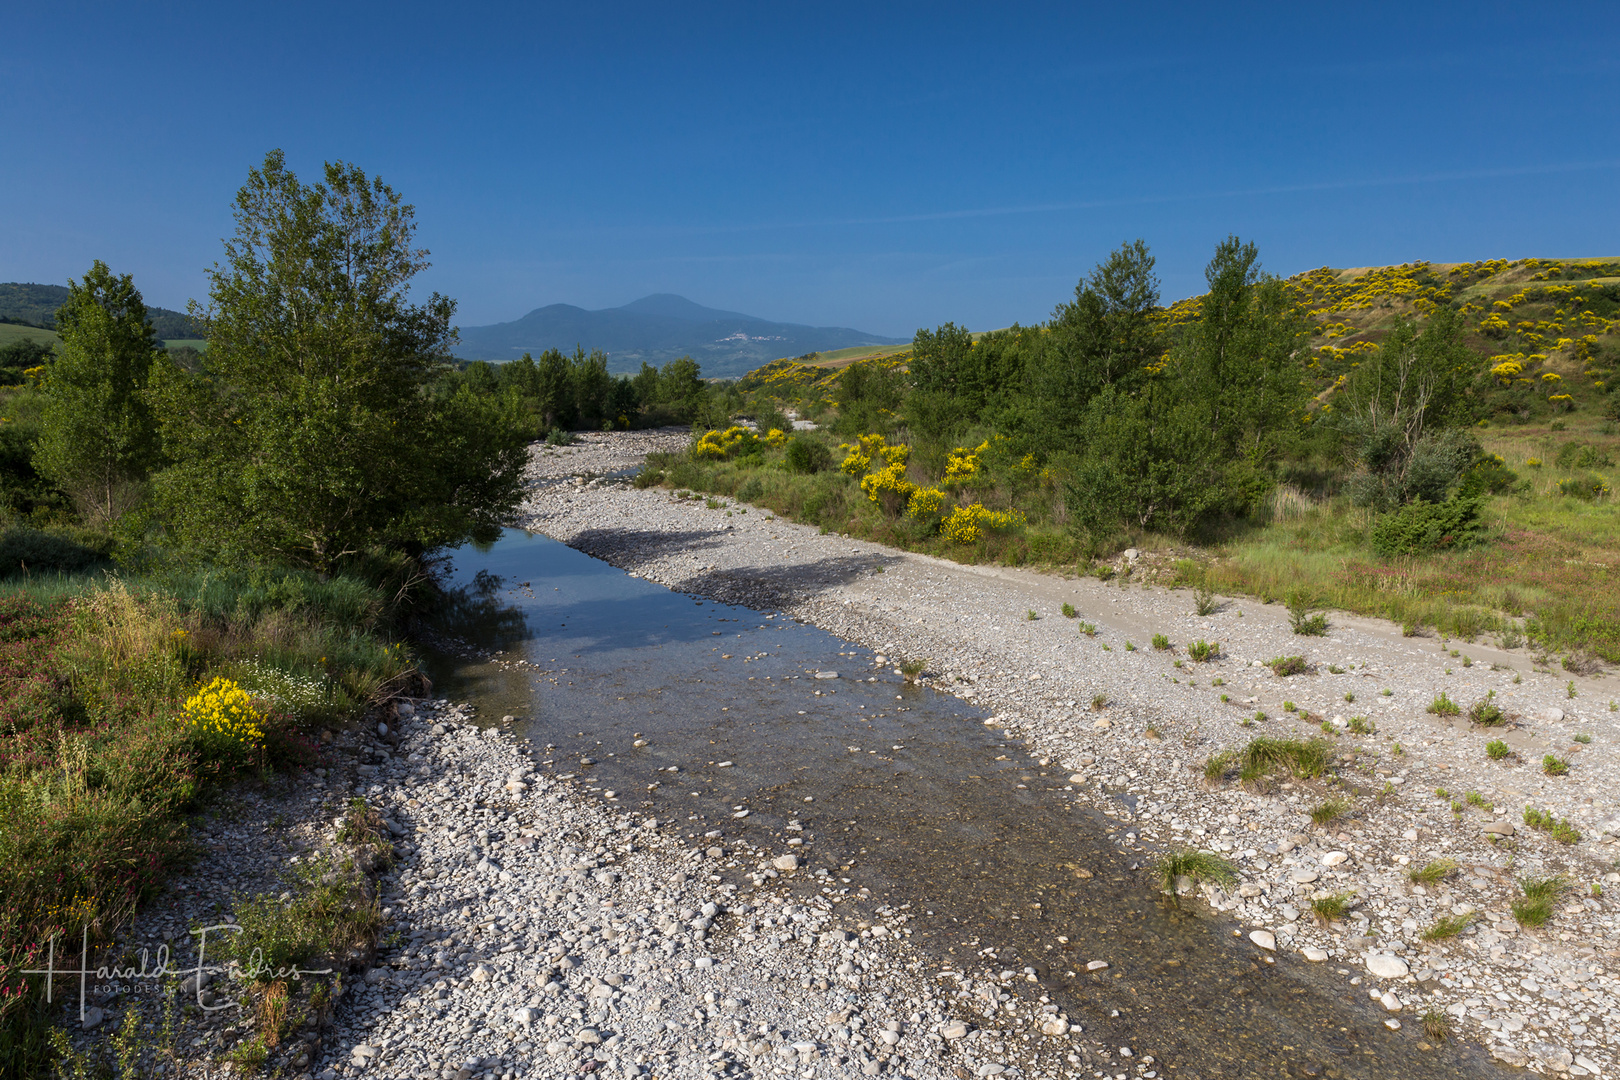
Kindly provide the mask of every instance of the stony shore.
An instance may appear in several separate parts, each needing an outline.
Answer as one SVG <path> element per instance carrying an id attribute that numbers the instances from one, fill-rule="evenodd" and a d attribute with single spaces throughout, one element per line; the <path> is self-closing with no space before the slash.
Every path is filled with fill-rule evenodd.
<path id="1" fill-rule="evenodd" d="M 1205 887 L 1205 899 L 1258 945 L 1334 966 L 1351 990 L 1379 1001 L 1397 1024 L 1437 1009 L 1504 1062 L 1574 1076 L 1612 1074 L 1620 1057 L 1620 903 L 1620 787 L 1615 784 L 1620 722 L 1613 679 L 1569 677 L 1522 650 L 1402 635 L 1399 626 L 1334 612 L 1325 637 L 1296 636 L 1281 606 L 1225 597 L 1211 616 L 1196 616 L 1191 594 L 1141 584 L 1146 560 L 1122 559 L 1114 581 L 947 562 L 797 526 L 758 509 L 631 487 L 618 477 L 651 450 L 680 448 L 683 432 L 589 435 L 577 446 L 534 454 L 523 524 L 641 576 L 695 595 L 790 614 L 891 657 L 928 658 L 928 685 L 981 704 L 1048 769 L 1131 827 L 1116 834 L 1128 849 L 1146 854 L 1182 844 L 1221 852 L 1237 864 L 1242 880 L 1230 891 Z M 1299 781 L 1211 786 L 1202 780 L 1205 759 L 1255 737 L 1320 737 L 1325 722 L 1341 759 L 1339 788 Z M 1545 927 L 1522 928 L 1510 912 L 1522 878 L 1549 876 L 1568 883 Z M 1490 693 L 1510 722 L 1489 729 L 1427 711 L 1441 692 L 1465 709 Z M 1524 822 L 1527 805 L 1568 823 L 1582 838 L 1570 845 Z M 1325 924 L 1312 917 L 1312 899 L 1352 893 L 1348 914 Z M 1332 795 L 1350 798 L 1352 808 L 1321 827 L 1308 814 Z M 1470 917 L 1455 938 L 1427 943 L 1422 935 L 1445 916 Z M 1446 858 L 1458 869 L 1425 887 L 1408 872 Z M 1276 676 L 1266 662 L 1298 654 L 1308 666 L 1302 675 Z M 1218 660 L 1195 662 L 1185 647 L 1195 641 L 1220 642 Z M 1547 753 L 1569 763 L 1564 776 L 1542 771 Z M 1484 745 L 1502 739 L 1512 756 L 1491 761 Z M 1155 633 L 1170 639 L 1168 651 L 1148 646 Z M 1135 796 L 1134 813 L 1117 796 Z"/>

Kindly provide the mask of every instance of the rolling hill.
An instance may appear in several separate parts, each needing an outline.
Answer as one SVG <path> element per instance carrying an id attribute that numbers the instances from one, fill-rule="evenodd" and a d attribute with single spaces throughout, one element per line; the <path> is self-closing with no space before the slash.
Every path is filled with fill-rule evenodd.
<path id="1" fill-rule="evenodd" d="M 32 283 L 0 283 L 0 319 L 53 331 L 56 310 L 68 299 L 69 291 L 66 286 Z M 185 313 L 148 305 L 147 311 L 158 337 L 165 341 L 201 338 L 202 332 Z"/>
<path id="2" fill-rule="evenodd" d="M 516 321 L 461 329 L 457 355 L 468 360 L 504 361 L 554 348 L 567 352 L 577 346 L 607 352 L 612 372 L 634 372 L 644 361 L 657 366 L 687 354 L 697 360 L 706 376 L 737 376 L 779 357 L 856 347 L 900 344 L 904 341 L 841 327 L 822 327 L 774 322 L 740 313 L 707 308 L 674 294 L 655 294 L 616 308 L 589 310 L 567 304 L 555 304 L 535 309 Z"/>

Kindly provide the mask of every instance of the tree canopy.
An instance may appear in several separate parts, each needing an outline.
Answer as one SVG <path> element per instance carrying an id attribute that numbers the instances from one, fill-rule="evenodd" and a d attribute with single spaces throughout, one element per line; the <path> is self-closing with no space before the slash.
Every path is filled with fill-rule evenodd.
<path id="1" fill-rule="evenodd" d="M 285 562 L 327 571 L 344 559 L 379 545 L 418 554 L 493 529 L 518 501 L 525 448 L 514 404 L 508 397 L 477 394 L 465 386 L 438 398 L 428 391 L 449 360 L 454 302 L 435 293 L 420 305 L 409 301 L 410 280 L 428 265 L 426 251 L 414 247 L 414 211 L 388 185 L 348 163 L 327 163 L 323 182 L 303 184 L 274 150 L 235 197 L 235 233 L 225 244 L 225 261 L 211 268 L 208 308 L 192 310 L 208 330 L 209 348 L 197 373 L 165 360 L 155 368 L 150 391 L 170 465 L 154 478 L 164 521 L 182 547 L 199 553 Z"/>

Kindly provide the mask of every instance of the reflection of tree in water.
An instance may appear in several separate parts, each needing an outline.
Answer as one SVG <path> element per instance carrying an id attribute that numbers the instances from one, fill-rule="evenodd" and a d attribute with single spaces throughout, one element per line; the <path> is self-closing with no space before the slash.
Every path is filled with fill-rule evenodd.
<path id="1" fill-rule="evenodd" d="M 528 636 L 523 609 L 501 599 L 502 577 L 480 568 L 469 585 L 441 588 L 431 616 L 432 632 L 444 642 L 457 642 L 484 648 L 503 647 Z"/>

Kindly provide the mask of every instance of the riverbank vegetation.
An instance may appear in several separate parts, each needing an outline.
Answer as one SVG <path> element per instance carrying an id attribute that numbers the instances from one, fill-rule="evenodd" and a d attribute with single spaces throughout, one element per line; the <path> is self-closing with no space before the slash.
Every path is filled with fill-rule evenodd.
<path id="1" fill-rule="evenodd" d="M 1284 280 L 1263 273 L 1255 247 L 1233 238 L 1220 244 L 1206 270 L 1207 294 L 1164 306 L 1146 244 L 1126 244 L 1092 272 L 1043 325 L 975 334 L 952 324 L 918 332 L 911 351 L 834 369 L 782 359 L 738 381 L 734 421 L 699 430 L 689 453 L 651 460 L 642 482 L 733 497 L 822 528 L 961 560 L 1040 564 L 1106 576 L 1154 570 L 1163 583 L 1384 616 L 1419 634 L 1429 628 L 1470 641 L 1491 633 L 1511 648 L 1531 640 L 1575 671 L 1620 657 L 1620 587 L 1611 555 L 1617 546 L 1612 474 L 1620 454 L 1620 400 L 1612 374 L 1620 359 L 1620 261 L 1535 259 L 1308 273 Z M 1113 557 L 1129 545 L 1155 556 L 1133 567 Z M 818 423 L 817 431 L 792 433 L 787 412 Z"/>
<path id="2" fill-rule="evenodd" d="M 316 763 L 319 730 L 347 722 L 400 694 L 425 692 L 404 634 L 430 592 L 436 552 L 496 532 L 519 499 L 528 423 L 516 396 L 479 394 L 450 361 L 452 301 L 436 295 L 414 304 L 407 292 L 427 253 L 413 247 L 413 212 L 390 188 L 350 165 L 329 164 L 320 183 L 301 182 L 273 152 L 235 197 L 236 230 L 212 271 L 209 304 L 190 316 L 207 334 L 207 350 L 163 350 L 135 282 L 96 261 L 53 315 L 56 344 L 19 338 L 0 350 L 0 844 L 0 1078 L 46 1076 L 54 1053 L 38 968 L 52 940 L 73 952 L 82 933 L 97 947 L 195 853 L 188 823 L 238 784 L 276 784 L 278 773 Z"/>

